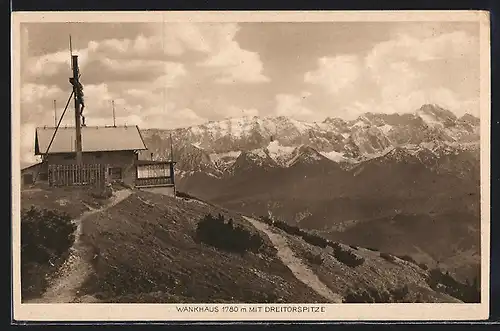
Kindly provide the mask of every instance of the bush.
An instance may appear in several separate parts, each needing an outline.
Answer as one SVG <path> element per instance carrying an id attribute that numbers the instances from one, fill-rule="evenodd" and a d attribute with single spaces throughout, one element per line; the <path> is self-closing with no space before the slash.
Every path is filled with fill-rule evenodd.
<path id="1" fill-rule="evenodd" d="M 196 200 L 201 201 L 201 200 L 189 194 L 184 192 L 176 191 L 176 196 L 182 198 L 192 200 Z"/>
<path id="2" fill-rule="evenodd" d="M 418 265 L 418 264 L 411 256 L 407 255 L 402 255 L 404 256 L 397 256 L 401 259 L 414 264 Z"/>
<path id="3" fill-rule="evenodd" d="M 232 252 L 243 253 L 248 251 L 257 252 L 264 243 L 258 234 L 254 234 L 242 227 L 233 225 L 233 220 L 230 218 L 226 224 L 224 217 L 220 214 L 216 218 L 209 214 L 208 214 L 197 224 L 196 235 L 199 240 L 207 244 L 220 249 Z"/>
<path id="4" fill-rule="evenodd" d="M 356 290 L 350 289 L 347 294 L 343 300 L 344 303 L 397 303 L 408 302 L 410 301 L 407 295 L 409 294 L 409 289 L 407 285 L 388 290 L 384 289 L 378 289 L 371 286 L 365 289 L 364 288 L 354 289 Z"/>
<path id="5" fill-rule="evenodd" d="M 363 264 L 365 262 L 364 258 L 354 253 L 349 250 L 344 250 L 338 243 L 334 248 L 334 255 L 337 260 L 350 267 L 354 268 L 358 266 Z"/>
<path id="6" fill-rule="evenodd" d="M 417 265 L 424 270 L 428 270 L 429 269 L 427 265 L 425 263 L 421 263 Z"/>
<path id="7" fill-rule="evenodd" d="M 299 228 L 300 227 L 290 225 L 285 222 L 276 220 L 275 219 L 274 224 L 275 226 L 280 229 L 291 235 L 300 236 L 302 236 L 305 232 Z"/>
<path id="8" fill-rule="evenodd" d="M 363 289 L 359 289 L 361 290 L 349 290 L 343 300 L 343 303 L 375 303 L 374 299 L 373 299 L 368 291 Z"/>
<path id="9" fill-rule="evenodd" d="M 392 263 L 395 263 L 396 261 L 394 256 L 388 253 L 382 252 L 379 253 L 380 257 Z"/>
<path id="10" fill-rule="evenodd" d="M 273 220 L 268 216 L 261 216 L 260 218 L 265 224 L 272 225 L 278 228 L 291 235 L 302 237 L 303 240 L 312 245 L 317 246 L 323 248 L 327 247 L 329 241 L 324 238 L 320 236 L 315 234 L 309 233 L 303 230 L 296 226 L 291 225 L 285 222 L 277 220 Z"/>
<path id="11" fill-rule="evenodd" d="M 93 198 L 100 199 L 109 199 L 113 194 L 113 190 L 111 185 L 103 187 L 94 187 L 90 193 Z"/>
<path id="12" fill-rule="evenodd" d="M 24 262 L 47 263 L 52 259 L 56 258 L 67 252 L 72 245 L 75 239 L 74 234 L 76 227 L 69 215 L 55 210 L 40 210 L 32 206 L 29 210 L 22 212 L 21 219 L 21 253 Z"/>
<path id="13" fill-rule="evenodd" d="M 59 262 L 65 258 L 74 242 L 76 226 L 69 215 L 55 210 L 38 209 L 32 206 L 30 209 L 21 211 L 21 262 L 22 284 L 22 297 L 39 295 L 45 290 L 46 284 L 46 273 L 55 268 Z"/>
<path id="14" fill-rule="evenodd" d="M 480 303 L 480 290 L 476 283 L 472 285 L 466 283 L 462 283 L 453 278 L 448 272 L 445 273 L 438 269 L 432 269 L 429 273 L 428 277 L 427 282 L 432 289 L 441 291 L 462 301 L 468 303 Z"/>
<path id="15" fill-rule="evenodd" d="M 311 252 L 308 251 L 304 253 L 304 256 L 309 263 L 316 265 L 320 265 L 322 264 L 324 260 L 321 255 L 322 254 L 315 254 Z"/>
<path id="16" fill-rule="evenodd" d="M 409 292 L 409 290 L 408 285 L 404 285 L 404 286 L 396 288 L 390 291 L 392 296 L 394 300 L 394 302 L 404 302 Z"/>
<path id="17" fill-rule="evenodd" d="M 340 249 L 341 247 L 339 243 L 331 241 L 327 241 L 327 244 L 330 248 L 331 246 L 334 250 L 336 249 Z"/>
<path id="18" fill-rule="evenodd" d="M 268 225 L 273 225 L 273 220 L 267 215 L 263 216 L 261 216 L 260 219 L 262 222 Z"/>
<path id="19" fill-rule="evenodd" d="M 317 235 L 304 232 L 303 233 L 301 237 L 305 240 L 303 241 L 305 241 L 310 244 L 316 246 L 323 248 L 326 248 L 328 244 L 328 241 L 322 237 L 321 237 Z"/>

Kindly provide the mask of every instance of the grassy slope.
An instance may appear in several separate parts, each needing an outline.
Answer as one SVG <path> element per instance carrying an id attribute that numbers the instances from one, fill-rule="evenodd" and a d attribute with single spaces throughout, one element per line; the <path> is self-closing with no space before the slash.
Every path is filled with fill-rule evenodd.
<path id="1" fill-rule="evenodd" d="M 21 208 L 24 209 L 33 206 L 40 208 L 55 209 L 68 213 L 71 217 L 76 218 L 82 215 L 84 212 L 89 210 L 88 206 L 95 208 L 99 208 L 107 203 L 105 199 L 95 199 L 90 194 L 90 190 L 82 187 L 83 188 L 68 188 L 46 189 L 38 189 L 21 191 Z"/>
<path id="2" fill-rule="evenodd" d="M 379 251 L 373 251 L 360 247 L 353 248 L 340 244 L 343 250 L 348 250 L 365 259 L 364 263 L 354 268 L 348 266 L 337 260 L 334 256 L 333 250 L 329 247 L 323 248 L 311 245 L 279 229 L 273 229 L 286 237 L 294 251 L 300 256 L 306 257 L 311 254 L 319 254 L 324 259 L 322 264 L 308 263 L 321 280 L 335 292 L 345 297 L 351 291 L 368 290 L 373 288 L 380 292 L 397 290 L 406 285 L 409 289 L 409 294 L 400 302 L 447 302 L 461 302 L 458 300 L 445 294 L 434 291 L 428 285 L 426 281 L 429 272 L 412 263 L 398 259 L 394 262 L 390 262 L 380 257 Z"/>
<path id="3" fill-rule="evenodd" d="M 333 240 L 366 247 L 372 247 L 398 255 L 410 255 L 416 260 L 427 264 L 432 267 L 438 266 L 447 270 L 463 281 L 467 280 L 471 281 L 478 273 L 480 269 L 480 250 L 479 219 L 473 215 L 461 212 L 434 215 L 422 214 L 403 214 L 391 217 L 384 217 L 365 222 L 360 222 L 342 231 L 333 231 L 325 232 L 325 236 Z"/>
<path id="4" fill-rule="evenodd" d="M 273 249 L 268 241 L 262 253 L 239 255 L 222 252 L 208 246 L 197 243 L 193 239 L 197 221 L 207 213 L 217 214 L 221 213 L 255 232 L 253 227 L 241 218 L 218 208 L 192 201 L 186 201 L 145 192 L 138 192 L 118 205 L 101 214 L 86 220 L 83 226 L 84 240 L 100 251 L 100 256 L 95 264 L 96 276 L 88 281 L 82 290 L 84 293 L 91 294 L 105 302 L 303 302 L 320 302 L 324 300 L 294 277 L 292 273 L 278 260 Z"/>
<path id="5" fill-rule="evenodd" d="M 81 290 L 81 294 L 91 294 L 105 302 L 321 302 L 325 300 L 296 279 L 277 257 L 266 236 L 261 235 L 266 244 L 261 253 L 240 255 L 223 252 L 195 241 L 193 237 L 197 222 L 207 213 L 216 214 L 220 213 L 253 231 L 257 231 L 237 214 L 209 205 L 194 201 L 188 201 L 145 192 L 137 192 L 126 200 L 102 213 L 98 213 L 86 219 L 83 225 L 84 241 L 93 247 L 100 257 L 94 261 L 95 275 L 89 279 Z M 284 235 L 299 257 L 306 251 L 322 253 L 327 261 L 321 265 L 310 264 L 323 282 L 336 292 L 344 296 L 349 289 L 375 287 L 381 290 L 395 288 L 402 284 L 410 284 L 410 292 L 414 298 L 417 292 L 423 293 L 425 301 L 454 301 L 449 297 L 435 292 L 429 289 L 424 280 L 426 272 L 401 260 L 394 264 L 381 259 L 377 253 L 362 249 L 355 252 L 367 259 L 363 265 L 353 268 L 344 265 L 330 256 L 328 251 L 308 244 L 302 240 L 274 229 Z M 23 192 L 22 208 L 34 205 L 67 210 L 74 218 L 87 209 L 85 204 L 97 207 L 105 202 L 91 198 L 87 191 L 58 189 L 49 191 Z M 66 199 L 62 206 L 59 199 Z"/>
<path id="6" fill-rule="evenodd" d="M 107 202 L 106 200 L 96 199 L 91 196 L 88 189 L 84 188 L 60 188 L 56 189 L 39 188 L 21 191 L 21 209 L 28 209 L 32 206 L 39 208 L 54 209 L 65 212 L 74 219 L 82 215 L 84 212 L 89 210 L 88 206 L 95 208 L 99 208 Z M 23 287 L 31 289 L 23 294 L 23 300 L 40 297 L 46 289 L 51 278 L 54 277 L 58 269 L 64 262 L 64 259 L 68 256 L 61 256 L 60 258 L 53 261 L 53 264 L 40 264 L 32 265 L 27 273 L 31 275 L 26 279 L 22 279 L 28 284 L 23 284 Z"/>

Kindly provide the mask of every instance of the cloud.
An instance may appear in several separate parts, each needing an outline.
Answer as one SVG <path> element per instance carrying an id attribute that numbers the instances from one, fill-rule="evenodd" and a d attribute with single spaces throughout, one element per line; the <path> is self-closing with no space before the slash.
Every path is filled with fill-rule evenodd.
<path id="1" fill-rule="evenodd" d="M 53 99 L 55 97 L 61 94 L 62 90 L 56 86 L 49 86 L 38 84 L 28 83 L 22 85 L 21 90 L 21 101 L 28 103 L 34 103 L 38 101 L 43 98 Z"/>
<path id="2" fill-rule="evenodd" d="M 48 77 L 56 75 L 63 70 L 69 73 L 71 72 L 71 53 L 67 50 L 48 54 L 38 57 L 28 59 L 26 65 L 27 70 L 24 71 L 29 75 L 40 77 Z M 73 54 L 78 55 L 79 67 L 84 68 L 88 62 L 90 56 L 89 49 L 85 48 L 86 49 L 74 50 Z"/>
<path id="3" fill-rule="evenodd" d="M 82 72 L 86 107 L 84 113 L 87 125 L 103 125 L 112 123 L 112 99 L 115 103 L 117 123 L 139 124 L 145 127 L 154 126 L 172 125 L 172 121 L 178 120 L 182 123 L 191 120 L 195 121 L 199 120 L 190 110 L 178 113 L 165 114 L 163 105 L 168 97 L 169 90 L 179 86 L 180 80 L 189 74 L 184 63 L 170 61 L 165 58 L 162 49 L 168 39 L 160 40 L 162 34 L 155 36 L 139 35 L 135 38 L 123 39 L 110 39 L 89 41 L 85 48 L 73 51 L 79 55 L 79 65 Z M 69 50 L 29 58 L 26 62 L 21 93 L 21 114 L 23 123 L 35 123 L 39 126 L 54 124 L 53 100 L 57 101 L 57 115 L 60 116 L 71 91 L 68 79 L 70 75 L 70 63 Z M 197 46 L 190 28 L 184 28 L 175 38 L 176 33 L 171 34 L 181 48 L 174 52 L 181 53 L 189 49 L 206 50 L 204 46 Z M 71 102 L 61 125 L 74 125 L 73 107 Z M 34 133 L 34 127 L 26 126 L 25 131 Z M 149 112 L 149 118 L 143 118 L 142 112 Z M 31 138 L 25 147 L 32 144 Z"/>
<path id="4" fill-rule="evenodd" d="M 479 114 L 478 71 L 479 67 L 478 38 L 465 31 L 444 31 L 438 27 L 419 29 L 412 27 L 392 31 L 387 40 L 375 43 L 364 51 L 350 54 L 346 53 L 337 55 L 323 54 L 318 57 L 315 69 L 304 73 L 303 79 L 311 93 L 304 97 L 303 89 L 297 89 L 296 93 L 283 94 L 277 97 L 277 113 L 312 120 L 321 116 L 340 116 L 346 119 L 352 119 L 366 112 L 396 113 L 413 112 L 425 103 L 436 103 L 460 115 L 466 112 Z"/>
<path id="5" fill-rule="evenodd" d="M 180 108 L 174 102 L 169 102 L 160 106 L 149 107 L 141 109 L 140 113 L 140 117 L 144 123 L 148 123 L 147 126 L 152 127 L 160 127 L 170 129 L 181 127 L 184 127 L 201 124 L 207 121 L 207 119 L 200 116 L 193 110 L 189 108 Z"/>
<path id="6" fill-rule="evenodd" d="M 249 51 L 241 48 L 235 37 L 239 29 L 238 24 L 225 24 L 208 28 L 206 39 L 203 39 L 209 46 L 211 52 L 207 59 L 198 63 L 198 66 L 212 68 L 216 69 L 216 82 L 224 84 L 239 82 L 248 83 L 253 83 L 270 82 L 269 78 L 263 74 L 263 64 L 258 53 Z"/>
<path id="7" fill-rule="evenodd" d="M 227 108 L 223 115 L 227 118 L 238 117 L 242 117 L 249 116 L 251 117 L 255 116 L 259 116 L 260 113 L 258 109 L 254 108 L 243 108 L 232 105 L 228 107 Z"/>
<path id="8" fill-rule="evenodd" d="M 256 53 L 241 49 L 237 43 L 233 41 L 227 44 L 227 48 L 221 50 L 203 62 L 198 64 L 201 66 L 209 67 L 217 69 L 217 75 L 219 76 L 214 82 L 225 84 L 229 84 L 237 82 L 252 83 L 257 83 L 268 82 L 271 80 L 263 74 L 263 65 L 258 54 Z"/>
<path id="9" fill-rule="evenodd" d="M 202 52 L 210 52 L 211 48 L 209 41 L 209 39 L 206 34 L 211 29 L 205 30 L 198 24 L 188 23 L 176 23 L 172 25 L 165 25 L 162 40 L 163 38 L 165 45 L 164 49 L 168 52 L 169 49 L 172 49 L 184 47 L 186 49 Z"/>
<path id="10" fill-rule="evenodd" d="M 371 104 L 371 111 L 390 112 L 411 112 L 418 108 L 425 103 L 436 103 L 458 113 L 464 112 L 464 105 L 470 106 L 475 104 L 473 95 L 463 96 L 453 88 L 459 88 L 460 81 L 467 83 L 468 67 L 474 68 L 475 53 L 478 47 L 476 38 L 462 31 L 457 31 L 441 34 L 424 33 L 413 35 L 398 32 L 395 38 L 375 45 L 368 53 L 365 58 L 365 66 L 368 78 L 374 82 L 375 88 L 379 93 L 377 102 L 369 101 L 364 105 Z M 453 81 L 449 77 L 459 78 Z M 358 107 L 363 101 L 357 103 Z M 469 89 L 469 94 L 474 92 Z"/>
<path id="11" fill-rule="evenodd" d="M 352 118 L 367 112 L 384 113 L 390 114 L 393 113 L 402 113 L 413 112 L 420 108 L 423 104 L 437 104 L 452 111 L 458 116 L 468 113 L 479 116 L 479 100 L 475 99 L 465 99 L 451 90 L 446 88 L 437 88 L 439 89 L 409 91 L 403 94 L 398 94 L 391 97 L 383 97 L 380 102 L 372 99 L 364 101 L 355 102 L 345 107 L 346 112 L 350 114 Z"/>
<path id="12" fill-rule="evenodd" d="M 462 59 L 477 51 L 478 41 L 476 37 L 470 35 L 463 31 L 457 31 L 453 32 L 420 38 L 404 33 L 398 33 L 394 39 L 382 42 L 374 46 L 367 56 L 366 61 L 368 68 L 375 69 L 385 67 L 393 61 L 406 60 L 413 60 L 421 62 L 436 60 Z"/>
<path id="13" fill-rule="evenodd" d="M 28 83 L 21 86 L 20 100 L 21 104 L 21 122 L 24 123 L 28 122 L 48 124 L 49 125 L 53 125 L 54 121 L 54 100 L 56 100 L 57 112 L 60 115 L 64 106 L 68 99 L 69 95 L 56 86 L 49 86 L 38 84 Z"/>
<path id="14" fill-rule="evenodd" d="M 289 116 L 296 119 L 309 121 L 316 117 L 314 112 L 303 104 L 303 97 L 290 94 L 277 94 L 276 97 L 276 105 L 275 112 L 277 116 Z"/>
<path id="15" fill-rule="evenodd" d="M 148 35 L 140 34 L 134 38 L 114 39 L 108 39 L 98 42 L 92 42 L 91 48 L 95 52 L 103 53 L 117 57 L 127 58 L 134 57 L 144 57 L 165 55 L 172 56 L 179 56 L 184 54 L 189 51 L 206 52 L 210 52 L 210 47 L 205 40 L 203 32 L 197 24 L 187 23 L 171 23 L 167 24 L 158 24 L 153 27 L 153 34 Z"/>
<path id="16" fill-rule="evenodd" d="M 340 55 L 333 57 L 321 57 L 318 61 L 318 68 L 313 71 L 306 72 L 304 76 L 304 82 L 312 84 L 317 84 L 323 87 L 328 91 L 335 94 L 343 89 L 352 85 L 360 75 L 362 68 L 358 57 L 354 55 Z"/>
<path id="17" fill-rule="evenodd" d="M 224 84 L 239 83 L 254 83 L 269 82 L 270 80 L 263 72 L 263 64 L 258 53 L 241 48 L 236 38 L 239 26 L 233 23 L 171 23 L 154 25 L 153 34 L 149 31 L 132 38 L 95 40 L 89 42 L 82 48 L 74 51 L 79 57 L 79 65 L 82 72 L 82 84 L 97 84 L 105 82 L 154 80 L 162 75 L 171 75 L 177 77 L 193 74 L 198 77 L 209 77 L 212 82 Z M 69 49 L 30 58 L 26 62 L 23 78 L 25 82 L 56 85 L 63 89 L 69 89 L 68 78 L 71 74 L 71 69 Z M 191 61 L 194 66 L 188 74 L 188 68 Z M 178 56 L 178 61 L 172 61 L 172 56 Z"/>
<path id="18" fill-rule="evenodd" d="M 441 70 L 445 70 L 451 61 L 468 61 L 471 56 L 477 51 L 477 38 L 474 37 L 462 31 L 456 31 L 456 32 L 434 35 L 419 38 L 408 34 L 398 33 L 395 38 L 375 45 L 368 53 L 365 58 L 365 65 L 374 81 L 380 85 L 391 84 L 405 84 L 409 86 L 414 86 L 422 83 L 423 78 L 428 85 L 430 76 L 440 73 L 426 71 L 434 63 L 441 63 Z"/>
<path id="19" fill-rule="evenodd" d="M 89 84 L 98 84 L 104 82 L 129 81 L 129 82 L 148 81 L 154 80 L 163 75 L 167 78 L 170 86 L 175 79 L 186 75 L 187 71 L 183 63 L 168 61 L 164 59 L 136 58 L 126 58 L 114 57 L 110 54 L 94 51 L 90 48 L 88 48 L 83 51 L 86 55 L 83 61 L 79 61 L 79 65 L 82 76 L 81 80 L 84 85 Z M 38 58 L 30 59 L 28 63 L 29 70 L 25 74 L 25 82 L 56 85 L 65 89 L 70 89 L 68 78 L 71 74 L 69 59 L 66 59 L 62 56 L 64 52 L 59 52 Z M 91 41 L 88 47 L 96 47 Z"/>

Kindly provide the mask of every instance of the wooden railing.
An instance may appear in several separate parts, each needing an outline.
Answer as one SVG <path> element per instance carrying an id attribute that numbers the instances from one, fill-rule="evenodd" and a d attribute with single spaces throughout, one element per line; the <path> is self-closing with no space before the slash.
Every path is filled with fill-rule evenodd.
<path id="1" fill-rule="evenodd" d="M 171 177 L 156 177 L 154 178 L 137 178 L 136 181 L 136 186 L 139 187 L 156 186 L 173 185 L 173 182 Z"/>
<path id="2" fill-rule="evenodd" d="M 104 185 L 106 180 L 106 173 L 107 169 L 106 165 L 96 164 L 84 164 L 82 165 L 72 164 L 66 165 L 49 165 L 48 170 L 48 181 L 50 186 L 63 186 L 86 185 Z"/>

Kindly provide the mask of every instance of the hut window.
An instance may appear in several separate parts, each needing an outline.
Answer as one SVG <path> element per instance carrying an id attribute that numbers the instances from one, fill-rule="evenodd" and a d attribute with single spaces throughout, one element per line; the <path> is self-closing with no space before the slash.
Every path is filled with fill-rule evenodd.
<path id="1" fill-rule="evenodd" d="M 137 174 L 138 178 L 154 178 L 171 177 L 169 164 L 165 164 L 161 163 L 163 164 L 142 165 L 138 166 L 137 170 Z"/>
<path id="2" fill-rule="evenodd" d="M 33 184 L 33 174 L 29 173 L 25 174 L 24 173 L 23 178 L 24 184 Z"/>
<path id="3" fill-rule="evenodd" d="M 118 180 L 122 179 L 122 169 L 118 167 L 111 167 L 113 168 L 109 168 L 109 175 L 112 180 Z"/>

